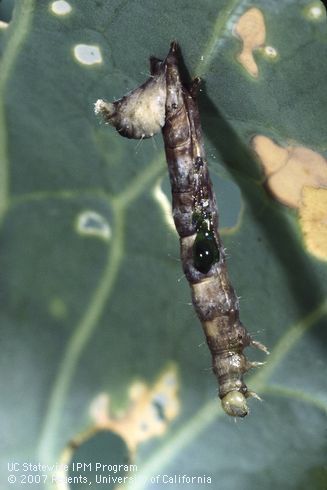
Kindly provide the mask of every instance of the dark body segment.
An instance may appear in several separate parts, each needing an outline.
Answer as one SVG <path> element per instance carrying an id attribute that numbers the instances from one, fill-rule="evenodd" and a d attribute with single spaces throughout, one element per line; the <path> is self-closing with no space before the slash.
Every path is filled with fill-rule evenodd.
<path id="1" fill-rule="evenodd" d="M 225 260 L 225 254 L 218 232 L 218 214 L 216 200 L 209 174 L 203 143 L 199 113 L 196 100 L 196 93 L 199 80 L 195 80 L 189 91 L 181 82 L 178 64 L 176 43 L 172 43 L 171 49 L 165 61 L 167 91 L 165 124 L 162 130 L 172 190 L 173 217 L 180 239 L 181 258 L 185 275 L 190 284 L 193 304 L 203 327 L 207 342 L 212 355 L 213 369 L 219 383 L 219 393 L 224 409 L 229 415 L 243 417 L 248 413 L 246 398 L 257 395 L 249 391 L 243 380 L 243 374 L 258 363 L 249 363 L 242 351 L 251 344 L 266 351 L 265 347 L 253 341 L 239 319 L 239 303 L 228 276 Z M 156 71 L 161 65 L 157 62 L 151 75 L 156 76 Z"/>

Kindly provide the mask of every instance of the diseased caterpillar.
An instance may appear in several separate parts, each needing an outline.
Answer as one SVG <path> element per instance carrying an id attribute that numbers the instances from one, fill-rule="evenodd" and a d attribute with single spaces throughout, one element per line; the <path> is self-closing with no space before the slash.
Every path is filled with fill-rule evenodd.
<path id="1" fill-rule="evenodd" d="M 112 103 L 99 100 L 95 103 L 95 114 L 101 114 L 104 120 L 114 126 L 121 135 L 126 137 L 135 139 L 148 138 L 159 132 L 165 123 L 165 109 L 166 91 L 165 70 L 161 70 L 155 77 L 151 77 L 142 85 L 129 93 L 121 99 Z"/>
<path id="2" fill-rule="evenodd" d="M 143 138 L 151 136 L 162 128 L 164 143 L 172 191 L 172 203 L 174 222 L 180 238 L 180 250 L 183 269 L 191 288 L 193 305 L 201 322 L 212 357 L 213 369 L 219 384 L 219 393 L 224 411 L 229 415 L 236 417 L 245 417 L 248 412 L 246 399 L 250 397 L 259 398 L 257 394 L 249 390 L 243 380 L 243 375 L 250 369 L 264 363 L 248 361 L 243 352 L 250 345 L 258 348 L 268 354 L 266 347 L 251 337 L 241 322 L 239 316 L 239 303 L 228 276 L 225 260 L 225 252 L 218 233 L 218 214 L 216 200 L 209 174 L 204 150 L 200 120 L 196 99 L 196 95 L 200 80 L 195 78 L 189 90 L 181 83 L 177 54 L 177 45 L 174 41 L 164 62 L 151 57 L 151 78 L 138 88 L 113 104 L 98 100 L 95 105 L 95 112 L 99 113 L 123 135 L 132 138 Z"/>

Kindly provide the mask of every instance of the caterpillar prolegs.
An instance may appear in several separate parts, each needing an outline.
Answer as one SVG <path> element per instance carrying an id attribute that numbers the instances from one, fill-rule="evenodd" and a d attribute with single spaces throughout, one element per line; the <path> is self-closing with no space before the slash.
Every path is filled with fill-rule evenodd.
<path id="1" fill-rule="evenodd" d="M 182 84 L 178 63 L 177 44 L 173 42 L 167 57 L 163 62 L 155 58 L 150 58 L 151 78 L 142 85 L 118 101 L 111 104 L 100 100 L 95 103 L 95 113 L 101 113 L 104 119 L 115 127 L 124 136 L 131 138 L 147 138 L 162 129 L 172 193 L 173 218 L 180 238 L 180 250 L 183 270 L 191 288 L 193 305 L 201 322 L 212 357 L 213 369 L 219 384 L 219 395 L 224 411 L 229 415 L 236 417 L 243 417 L 248 414 L 247 398 L 252 397 L 260 398 L 254 392 L 249 391 L 242 377 L 250 369 L 263 363 L 248 361 L 243 352 L 246 347 L 253 346 L 267 353 L 266 347 L 251 337 L 241 322 L 239 316 L 239 302 L 228 276 L 224 249 L 218 231 L 218 214 L 216 200 L 207 165 L 203 143 L 202 133 L 196 95 L 200 80 L 196 78 L 189 89 Z"/>

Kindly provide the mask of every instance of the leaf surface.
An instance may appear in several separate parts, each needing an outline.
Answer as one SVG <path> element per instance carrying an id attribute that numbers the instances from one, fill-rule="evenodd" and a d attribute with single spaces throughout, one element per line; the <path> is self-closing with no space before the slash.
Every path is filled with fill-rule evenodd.
<path id="1" fill-rule="evenodd" d="M 17 3 L 8 29 L 0 31 L 0 210 L 2 227 L 0 257 L 2 434 L 6 449 L 2 454 L 2 481 L 7 482 L 7 461 L 61 462 L 66 445 L 91 426 L 90 407 L 100 393 L 108 393 L 112 410 L 127 411 L 129 386 L 139 378 L 152 387 L 169 362 L 178 370 L 180 412 L 159 437 L 137 445 L 135 456 L 139 477 L 129 488 L 151 488 L 151 477 L 160 474 L 210 477 L 216 489 L 323 489 L 326 442 L 324 433 L 326 425 L 326 263 L 309 255 L 299 227 L 297 210 L 286 208 L 265 191 L 263 170 L 250 145 L 254 136 L 262 134 L 282 146 L 294 142 L 326 157 L 327 93 L 323 89 L 327 74 L 327 39 L 325 10 L 320 2 L 228 1 L 181 2 L 70 0 L 71 11 L 63 16 L 53 11 L 53 3 L 27 0 Z M 210 371 L 210 356 L 190 301 L 189 288 L 180 271 L 178 236 L 168 223 L 164 210 L 170 195 L 161 137 L 139 143 L 122 138 L 112 129 L 100 124 L 94 115 L 93 104 L 98 98 L 117 99 L 146 80 L 149 55 L 164 57 L 173 38 L 179 41 L 189 76 L 201 75 L 205 81 L 199 101 L 209 162 L 218 201 L 224 242 L 230 257 L 228 265 L 236 292 L 241 296 L 241 317 L 250 332 L 271 350 L 266 366 L 247 378 L 247 385 L 261 395 L 264 403 L 252 401 L 250 416 L 236 424 L 221 412 L 216 395 L 216 382 Z M 243 44 L 233 33 L 240 18 L 254 6 L 264 15 L 265 42 L 252 52 L 259 76 L 255 77 L 237 60 Z M 267 57 L 266 46 L 274 47 L 277 57 Z M 322 14 L 316 18 L 311 12 L 320 6 Z M 249 352 L 249 357 L 259 360 L 260 354 Z"/>

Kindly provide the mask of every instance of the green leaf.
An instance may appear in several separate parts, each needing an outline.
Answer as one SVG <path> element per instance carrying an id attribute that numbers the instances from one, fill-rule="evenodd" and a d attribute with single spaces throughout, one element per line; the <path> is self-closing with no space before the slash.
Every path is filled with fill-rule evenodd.
<path id="1" fill-rule="evenodd" d="M 117 462 L 128 448 L 130 460 L 138 465 L 137 479 L 128 483 L 128 489 L 151 488 L 151 478 L 160 475 L 210 476 L 214 489 L 322 489 L 325 476 L 326 378 L 326 263 L 309 254 L 298 222 L 298 211 L 281 205 L 266 191 L 262 169 L 251 148 L 254 135 L 265 135 L 280 146 L 295 145 L 309 148 L 326 157 L 326 18 L 322 3 L 302 0 L 247 2 L 215 0 L 181 2 L 70 0 L 71 11 L 60 15 L 57 2 L 17 1 L 10 27 L 0 30 L 0 201 L 1 232 L 0 257 L 2 438 L 6 448 L 1 453 L 1 488 L 7 488 L 7 461 L 53 463 L 72 460 Z M 170 194 L 161 136 L 140 143 L 127 140 L 95 118 L 92 105 L 99 98 L 115 100 L 147 79 L 149 55 L 164 57 L 173 38 L 180 43 L 186 68 L 191 76 L 200 75 L 205 81 L 199 102 L 209 161 L 219 206 L 223 240 L 230 257 L 228 264 L 234 287 L 241 298 L 241 318 L 251 334 L 272 351 L 265 366 L 245 380 L 265 401 L 251 401 L 251 415 L 236 423 L 222 413 L 216 395 L 216 381 L 210 370 L 210 358 L 200 325 L 190 304 L 190 291 L 180 269 L 178 237 L 163 212 Z M 122 414 L 132 421 L 129 391 L 135 380 L 142 380 L 150 393 L 169 364 L 178 370 L 180 412 L 162 425 L 162 432 L 132 446 L 127 437 L 108 427 L 95 439 L 90 410 L 102 392 L 110 397 L 111 410 Z M 278 55 L 270 58 L 262 47 L 252 51 L 259 75 L 255 77 L 237 60 L 243 44 L 233 33 L 239 18 L 253 6 L 263 13 L 266 32 L 264 45 L 272 47 Z M 249 352 L 249 357 L 259 360 L 260 354 Z M 38 487 L 51 488 L 50 480 Z"/>

